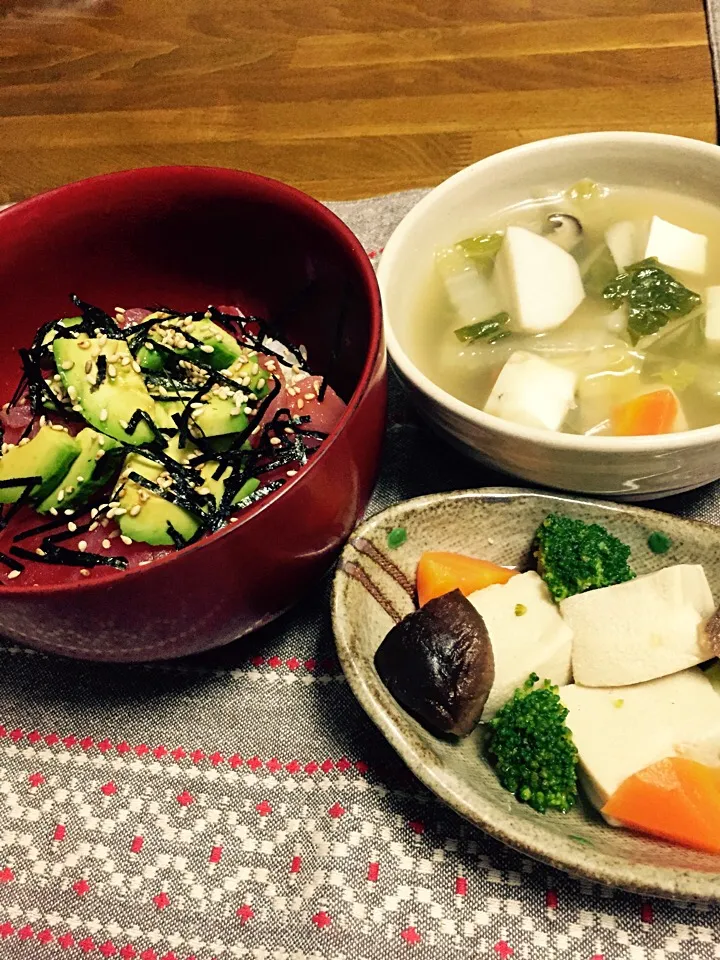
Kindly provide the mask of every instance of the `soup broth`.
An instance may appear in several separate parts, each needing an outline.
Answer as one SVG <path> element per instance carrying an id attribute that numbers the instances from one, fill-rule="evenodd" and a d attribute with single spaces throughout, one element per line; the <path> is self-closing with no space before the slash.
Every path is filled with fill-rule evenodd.
<path id="1" fill-rule="evenodd" d="M 720 209 L 695 199 L 653 189 L 604 186 L 583 182 L 558 195 L 517 205 L 478 225 L 477 236 L 437 252 L 435 268 L 422 293 L 408 338 L 408 351 L 418 366 L 436 383 L 463 402 L 518 422 L 577 434 L 600 435 L 647 434 L 702 427 L 720 422 Z M 560 247 L 576 264 L 570 264 L 569 284 L 579 284 L 579 305 L 551 329 L 534 329 L 532 325 L 545 319 L 531 316 L 539 298 L 576 296 L 562 281 L 553 287 L 546 270 L 544 278 L 527 231 Z M 528 273 L 537 267 L 535 281 L 522 277 L 522 266 L 508 278 L 510 255 L 502 252 L 512 236 L 528 244 Z M 622 262 L 623 243 L 630 251 L 635 243 L 633 261 L 647 261 L 645 268 Z M 652 317 L 635 309 L 646 294 L 651 298 Z M 547 417 L 536 422 L 532 406 L 548 407 Z M 529 313 L 525 319 L 517 315 L 522 292 Z M 539 284 L 534 302 L 532 289 L 515 290 L 526 281 Z M 518 383 L 527 396 L 509 396 Z M 611 295 L 620 285 L 628 296 Z M 518 376 L 506 376 L 516 362 Z M 700 260 L 692 252 L 704 247 Z M 516 266 L 525 254 L 517 253 Z"/>

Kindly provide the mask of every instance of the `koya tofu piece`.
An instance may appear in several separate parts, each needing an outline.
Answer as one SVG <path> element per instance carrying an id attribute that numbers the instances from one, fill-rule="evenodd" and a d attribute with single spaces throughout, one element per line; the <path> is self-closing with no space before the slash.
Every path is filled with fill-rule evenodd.
<path id="1" fill-rule="evenodd" d="M 711 286 L 706 288 L 704 300 L 706 309 L 705 320 L 705 336 L 707 344 L 714 348 L 720 347 L 720 286 Z"/>
<path id="2" fill-rule="evenodd" d="M 483 617 L 493 649 L 495 668 L 495 679 L 481 718 L 488 721 L 525 681 L 534 670 L 541 679 L 548 679 L 559 685 L 567 684 L 571 676 L 570 667 L 572 632 L 560 615 L 542 579 L 533 571 L 510 578 L 507 583 L 488 587 L 471 594 L 468 599 Z M 515 613 L 518 603 L 527 609 L 521 616 Z"/>
<path id="3" fill-rule="evenodd" d="M 605 241 L 620 273 L 632 264 L 642 259 L 647 240 L 649 226 L 647 221 L 620 221 L 611 225 L 605 232 Z"/>
<path id="4" fill-rule="evenodd" d="M 585 293 L 578 263 L 571 255 L 551 240 L 522 227 L 510 226 L 506 230 L 503 242 L 496 259 L 494 276 L 503 292 L 507 311 L 516 328 L 535 333 L 553 329 L 564 323 L 584 299 Z"/>
<path id="5" fill-rule="evenodd" d="M 654 257 L 664 266 L 696 274 L 703 274 L 706 268 L 707 246 L 707 236 L 693 232 L 664 220 L 654 215 L 651 221 L 648 238 L 644 254 L 645 258 Z"/>
<path id="6" fill-rule="evenodd" d="M 577 374 L 525 351 L 516 351 L 508 358 L 499 375 L 484 408 L 485 412 L 523 425 L 555 431 L 559 430 L 574 402 Z"/>
<path id="7" fill-rule="evenodd" d="M 675 565 L 627 582 L 575 595 L 561 602 L 560 611 L 574 634 L 572 659 L 574 680 L 586 686 L 610 687 L 638 683 L 678 672 L 712 657 L 700 625 L 714 612 L 715 606 L 703 567 L 699 565 Z"/>
<path id="8" fill-rule="evenodd" d="M 578 750 L 583 783 L 593 804 L 600 808 L 627 777 L 666 757 L 676 755 L 690 742 L 700 749 L 702 744 L 716 742 L 720 736 L 720 698 L 698 667 L 634 686 L 610 688 L 591 688 L 573 684 L 561 688 L 559 695 L 569 713 L 566 721 Z"/>

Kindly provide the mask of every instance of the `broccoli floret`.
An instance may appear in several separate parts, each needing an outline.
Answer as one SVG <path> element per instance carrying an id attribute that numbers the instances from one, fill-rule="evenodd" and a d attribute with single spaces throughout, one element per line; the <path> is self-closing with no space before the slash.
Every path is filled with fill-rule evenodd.
<path id="1" fill-rule="evenodd" d="M 634 578 L 635 574 L 628 564 L 630 548 L 599 524 L 590 524 L 565 516 L 549 514 L 535 533 L 534 554 L 538 562 L 538 571 L 556 602 L 578 593 L 627 581 Z"/>
<path id="2" fill-rule="evenodd" d="M 576 768 L 578 757 L 571 732 L 564 723 L 568 713 L 558 695 L 558 688 L 546 680 L 537 688 L 538 676 L 533 673 L 489 723 L 491 734 L 488 749 L 491 761 L 495 767 L 500 783 L 520 801 L 543 813 L 550 808 L 566 813 L 571 809 L 577 799 L 577 779 Z"/>

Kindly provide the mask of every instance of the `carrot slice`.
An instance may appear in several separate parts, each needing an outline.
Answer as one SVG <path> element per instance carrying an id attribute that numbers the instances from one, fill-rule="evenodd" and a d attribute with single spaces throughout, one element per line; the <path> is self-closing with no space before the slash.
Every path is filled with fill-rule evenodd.
<path id="1" fill-rule="evenodd" d="M 652 435 L 666 433 L 673 430 L 679 410 L 679 404 L 675 394 L 670 388 L 663 388 L 658 390 L 643 394 L 613 408 L 611 412 L 611 432 L 617 436 Z"/>
<path id="2" fill-rule="evenodd" d="M 460 589 L 465 596 L 493 584 L 504 584 L 517 572 L 485 560 L 474 558 L 451 552 L 433 551 L 422 554 L 417 569 L 417 589 L 419 602 L 421 606 L 430 600 L 456 589 Z"/>
<path id="3" fill-rule="evenodd" d="M 708 766 L 684 757 L 670 757 L 649 766 L 625 780 L 606 803 L 601 812 L 630 828 L 692 848 L 720 854 L 720 768 Z"/>

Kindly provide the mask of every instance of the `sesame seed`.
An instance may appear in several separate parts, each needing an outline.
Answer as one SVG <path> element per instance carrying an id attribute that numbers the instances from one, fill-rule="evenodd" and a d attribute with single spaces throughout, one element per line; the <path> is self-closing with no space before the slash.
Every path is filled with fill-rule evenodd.
<path id="1" fill-rule="evenodd" d="M 7 579 L 14 579 L 18 577 L 22 571 L 18 570 L 11 570 L 7 575 Z"/>
<path id="2" fill-rule="evenodd" d="M 120 538 L 123 544 L 127 545 L 131 545 L 133 542 L 131 538 L 125 535 L 121 535 Z"/>
<path id="3" fill-rule="evenodd" d="M 74 515 L 75 511 L 74 509 L 65 509 L 63 512 L 64 515 L 69 517 Z"/>
<path id="4" fill-rule="evenodd" d="M 202 352 L 207 353 L 212 353 L 214 352 L 214 348 L 212 345 L 208 344 L 203 344 L 200 348 Z"/>
<path id="5" fill-rule="evenodd" d="M 77 343 L 78 347 L 85 350 L 90 348 L 90 344 L 89 341 L 85 340 L 78 340 Z"/>
<path id="6" fill-rule="evenodd" d="M 66 493 L 71 494 L 75 491 L 75 489 L 74 485 L 69 485 L 64 488 Z"/>
<path id="7" fill-rule="evenodd" d="M 61 367 L 63 370 L 67 371 L 71 370 L 74 366 L 74 361 L 68 359 L 62 362 Z"/>
<path id="8" fill-rule="evenodd" d="M 279 437 L 273 437 L 270 439 L 270 443 L 275 446 L 280 445 L 281 441 Z"/>
<path id="9" fill-rule="evenodd" d="M 261 390 L 265 387 L 266 383 L 266 379 L 264 378 L 260 378 L 257 382 L 255 390 Z"/>
<path id="10" fill-rule="evenodd" d="M 51 427 L 54 431 L 59 432 L 67 432 L 67 428 L 61 424 L 51 424 Z"/>
<path id="11" fill-rule="evenodd" d="M 76 479 L 77 484 L 79 485 L 85 482 L 85 478 L 82 476 L 78 476 Z"/>
<path id="12" fill-rule="evenodd" d="M 128 421 L 124 420 L 119 420 L 120 425 L 123 430 L 127 430 L 129 425 Z"/>
<path id="13" fill-rule="evenodd" d="M 87 360 L 84 366 L 84 373 L 89 374 L 92 369 L 93 363 L 92 365 L 92 360 Z"/>
<path id="14" fill-rule="evenodd" d="M 102 449 L 100 449 L 96 451 L 95 456 L 95 460 L 98 461 L 105 455 L 105 451 Z"/>
<path id="15" fill-rule="evenodd" d="M 147 341 L 144 345 L 148 351 L 154 351 L 154 346 L 151 341 Z"/>
<path id="16" fill-rule="evenodd" d="M 26 437 L 19 441 L 18 446 L 22 446 L 21 447 L 26 445 L 30 442 L 30 438 Z"/>
<path id="17" fill-rule="evenodd" d="M 236 517 L 231 517 L 230 520 L 231 523 L 235 523 L 238 522 L 238 518 Z"/>
<path id="18" fill-rule="evenodd" d="M 71 532 L 75 532 L 77 529 L 77 524 L 71 521 L 67 525 L 67 529 Z"/>
<path id="19" fill-rule="evenodd" d="M 51 507 L 49 511 L 53 516 L 58 516 L 58 511 L 55 507 Z"/>
<path id="20" fill-rule="evenodd" d="M 132 517 L 136 517 L 140 512 L 141 508 L 139 504 L 137 504 L 131 508 L 129 512 L 130 516 Z"/>
<path id="21" fill-rule="evenodd" d="M 117 306 L 119 307 L 115 307 L 115 312 L 121 314 L 125 314 L 126 310 L 126 308 Z"/>
<path id="22" fill-rule="evenodd" d="M 108 418 L 108 412 L 106 408 L 102 408 L 100 412 L 99 418 L 101 422 L 106 422 Z"/>
<path id="23" fill-rule="evenodd" d="M 132 364 L 132 368 L 135 372 L 139 374 L 141 373 L 141 369 L 140 365 L 137 361 L 133 361 Z"/>
<path id="24" fill-rule="evenodd" d="M 120 516 L 124 515 L 128 512 L 126 508 L 119 507 L 114 509 L 114 516 Z"/>
<path id="25" fill-rule="evenodd" d="M 79 402 L 75 404 L 74 403 L 71 409 L 75 412 L 81 413 L 82 411 L 82 406 Z"/>
<path id="26" fill-rule="evenodd" d="M 40 548 L 39 547 L 35 549 L 35 553 L 39 556 L 43 557 L 46 556 L 46 552 Z"/>
<path id="27" fill-rule="evenodd" d="M 98 438 L 98 442 L 99 446 L 103 447 L 105 445 L 106 439 L 104 436 L 100 435 Z"/>
<path id="28" fill-rule="evenodd" d="M 111 541 L 108 539 L 104 539 L 102 542 L 102 547 L 105 549 L 109 549 L 111 546 Z"/>
<path id="29" fill-rule="evenodd" d="M 90 576 L 90 572 L 87 568 L 84 568 L 80 569 L 80 574 L 85 577 L 89 577 Z"/>
<path id="30" fill-rule="evenodd" d="M 124 366 L 128 366 L 131 362 L 131 358 L 128 356 L 124 356 L 121 361 L 121 365 Z"/>
<path id="31" fill-rule="evenodd" d="M 290 477 L 296 476 L 298 471 L 294 470 L 288 470 L 287 472 L 287 476 Z"/>
<path id="32" fill-rule="evenodd" d="M 111 363 L 109 363 L 107 369 L 108 374 L 110 378 L 115 378 L 117 375 L 117 370 L 115 366 Z"/>
<path id="33" fill-rule="evenodd" d="M 304 400 L 300 397 L 297 401 L 296 405 L 298 409 L 302 409 L 304 406 Z"/>
<path id="34" fill-rule="evenodd" d="M 88 543 L 84 540 L 83 540 L 78 543 L 78 550 L 81 552 L 85 552 L 87 549 Z"/>
<path id="35" fill-rule="evenodd" d="M 65 493 L 66 492 L 62 489 L 58 491 L 57 496 L 57 501 L 60 502 L 64 499 Z"/>
<path id="36" fill-rule="evenodd" d="M 316 394 L 312 393 L 308 393 L 304 394 L 304 399 L 310 401 L 312 401 L 316 399 Z"/>
<path id="37" fill-rule="evenodd" d="M 88 527 L 89 532 L 93 532 L 98 528 L 99 524 L 96 520 L 94 522 L 90 524 L 89 529 Z"/>

